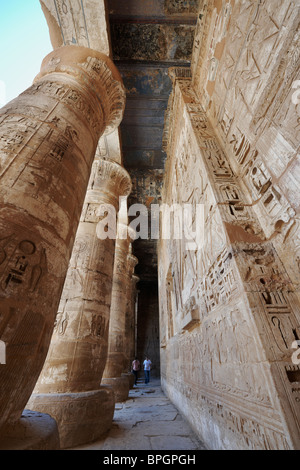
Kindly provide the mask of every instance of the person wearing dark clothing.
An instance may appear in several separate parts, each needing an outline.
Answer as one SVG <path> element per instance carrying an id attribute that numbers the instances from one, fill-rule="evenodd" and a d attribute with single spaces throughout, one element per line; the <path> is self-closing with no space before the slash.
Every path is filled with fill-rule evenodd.
<path id="1" fill-rule="evenodd" d="M 137 385 L 137 383 L 140 367 L 140 362 L 137 358 L 137 356 L 132 363 L 132 371 L 135 377 L 135 385 Z"/>

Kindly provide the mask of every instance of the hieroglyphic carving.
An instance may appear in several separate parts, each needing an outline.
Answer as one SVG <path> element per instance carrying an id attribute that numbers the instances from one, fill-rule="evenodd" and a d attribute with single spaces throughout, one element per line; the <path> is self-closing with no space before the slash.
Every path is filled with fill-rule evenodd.
<path id="1" fill-rule="evenodd" d="M 101 77 L 101 88 L 106 91 L 102 98 L 105 102 L 109 110 L 109 118 L 106 123 L 105 135 L 110 134 L 113 130 L 117 128 L 121 121 L 123 116 L 126 97 L 125 89 L 123 83 L 119 80 L 114 79 L 110 68 L 107 63 L 91 56 L 83 65 L 83 67 L 89 74 L 93 78 L 97 78 Z"/>
<path id="2" fill-rule="evenodd" d="M 297 437 L 297 407 L 298 393 L 295 386 L 299 370 L 291 365 L 291 342 L 298 338 L 297 299 L 293 292 L 293 287 L 272 245 L 265 242 L 264 230 L 254 208 L 260 199 L 274 230 L 280 232 L 284 224 L 289 224 L 294 216 L 293 210 L 274 182 L 274 178 L 261 158 L 255 144 L 231 118 L 229 112 L 223 124 L 224 136 L 231 140 L 230 147 L 237 157 L 234 165 L 221 145 L 206 114 L 189 86 L 189 81 L 177 79 L 172 100 L 175 114 L 169 122 L 170 128 L 168 147 L 168 172 L 163 193 L 164 201 L 172 204 L 188 200 L 198 184 L 200 189 L 196 194 L 197 202 L 208 202 L 204 228 L 206 234 L 203 249 L 195 254 L 192 264 L 181 242 L 160 243 L 161 258 L 161 288 L 164 293 L 163 277 L 171 270 L 174 293 L 174 334 L 180 332 L 179 321 L 185 318 L 188 310 L 199 309 L 199 323 L 181 338 L 164 336 L 164 354 L 169 382 L 167 386 L 178 398 L 182 372 L 184 393 L 194 410 L 199 408 L 196 396 L 213 397 L 215 407 L 228 409 L 232 416 L 238 416 L 239 421 L 252 422 L 253 429 L 259 427 L 263 442 L 259 442 L 254 435 L 241 428 L 236 434 L 236 444 L 238 448 L 238 435 L 249 440 L 247 447 L 264 448 L 290 448 L 294 429 Z M 252 191 L 250 197 L 234 172 L 236 166 L 241 169 Z M 224 419 L 220 413 L 217 419 L 219 432 L 226 434 Z M 209 253 L 209 243 L 214 243 L 218 226 L 220 240 L 216 249 Z M 254 250 L 254 258 L 247 264 L 242 250 Z M 174 374 L 168 370 L 168 360 L 179 364 Z M 168 301 L 162 299 L 164 317 L 168 316 Z M 290 434 L 285 429 L 285 422 L 290 419 Z M 285 409 L 283 414 L 279 400 L 282 396 Z M 236 403 L 243 401 L 243 411 Z M 199 431 L 207 432 L 206 424 Z M 205 306 L 201 305 L 200 298 L 205 299 Z M 275 430 L 271 432 L 269 418 Z M 215 224 L 209 225 L 215 215 Z M 210 190 L 211 196 L 205 199 Z"/>
<path id="3" fill-rule="evenodd" d="M 87 120 L 91 127 L 95 132 L 99 132 L 101 123 L 98 118 L 97 114 L 93 108 L 92 104 L 84 100 L 81 94 L 77 90 L 73 89 L 68 92 L 66 96 L 63 97 L 62 102 L 70 106 L 70 105 L 80 112 Z"/>
<path id="4" fill-rule="evenodd" d="M 295 302 L 292 284 L 283 266 L 280 262 L 277 255 L 272 247 L 267 245 L 259 246 L 250 246 L 242 248 L 241 258 L 237 261 L 240 265 L 239 268 L 243 274 L 247 288 L 252 292 L 257 292 L 260 298 L 263 308 L 266 313 L 265 317 L 274 336 L 274 340 L 273 344 L 277 344 L 276 357 L 289 360 L 290 358 L 290 349 L 293 341 L 298 339 L 299 333 L 299 321 L 294 313 L 294 308 Z"/>
<path id="5" fill-rule="evenodd" d="M 42 276 L 46 274 L 47 270 L 47 260 L 46 253 L 44 248 L 37 248 L 36 244 L 29 240 L 21 240 L 16 243 L 17 235 L 12 235 L 1 240 L 0 239 L 1 249 L 0 280 L 0 287 L 2 291 L 17 291 L 21 292 L 25 290 L 29 293 L 35 291 L 40 281 Z"/>
<path id="6" fill-rule="evenodd" d="M 92 316 L 91 327 L 91 335 L 97 337 L 102 338 L 106 338 L 108 335 L 109 324 L 109 320 L 101 315 L 96 315 L 96 314 Z"/>
<path id="7" fill-rule="evenodd" d="M 235 267 L 231 261 L 233 256 L 231 252 L 224 250 L 218 257 L 215 263 L 211 266 L 202 283 L 202 295 L 204 296 L 207 308 L 208 315 L 212 310 L 220 305 L 225 304 L 237 293 L 238 289 L 237 277 L 235 273 Z"/>
<path id="8" fill-rule="evenodd" d="M 77 44 L 87 47 L 91 47 L 90 44 L 86 21 L 85 19 L 83 6 L 82 2 L 76 1 L 71 3 L 69 0 L 55 0 L 55 6 L 62 32 L 64 43 L 64 45 L 68 45 Z M 76 18 L 77 23 L 75 25 L 74 20 Z"/>
<path id="9" fill-rule="evenodd" d="M 253 149 L 248 139 L 246 138 L 244 133 L 237 127 L 232 135 L 232 139 L 228 142 L 232 145 L 234 154 L 237 162 L 244 169 L 250 161 L 255 161 L 258 155 L 258 151 L 255 148 Z M 224 120 L 225 115 L 221 124 L 221 127 L 223 123 L 224 127 L 222 129 L 226 137 L 228 136 L 233 118 L 229 121 L 229 129 Z"/>
<path id="10" fill-rule="evenodd" d="M 255 162 L 253 162 L 251 166 L 248 166 L 245 176 L 249 184 L 252 193 L 251 195 L 254 201 L 260 198 L 261 200 L 260 209 L 264 214 L 268 216 L 271 225 L 277 229 L 281 229 L 281 224 L 287 224 L 295 215 L 295 211 L 281 192 L 280 188 L 276 185 L 272 183 L 272 177 L 266 166 L 258 157 Z"/>
<path id="11" fill-rule="evenodd" d="M 55 49 L 64 45 L 75 45 L 82 46 L 97 50 L 109 55 L 110 49 L 107 27 L 107 21 L 105 13 L 105 2 L 102 0 L 90 0 L 86 2 L 82 0 L 41 0 L 41 4 L 50 32 L 50 37 L 52 44 Z"/>
<path id="12" fill-rule="evenodd" d="M 54 331 L 53 329 L 54 334 L 59 334 L 57 335 L 63 336 L 65 333 L 67 329 L 69 321 L 69 315 L 66 311 L 60 312 L 62 311 L 58 311 L 58 313 L 56 317 L 54 327 Z"/>
<path id="13" fill-rule="evenodd" d="M 42 370 L 49 346 L 54 323 L 81 212 L 91 167 L 101 132 L 110 121 L 110 107 L 104 107 L 107 97 L 103 96 L 103 109 L 101 109 L 101 94 L 95 94 L 94 88 L 101 89 L 101 77 L 91 76 L 82 66 L 92 55 L 110 64 L 112 71 L 111 79 L 116 82 L 120 79 L 117 71 L 111 61 L 102 54 L 76 46 L 52 52 L 44 61 L 33 86 L 3 108 L 0 113 L 1 127 L 0 147 L 2 164 L 1 173 L 1 233 L 0 242 L 1 338 L 9 344 L 9 361 L 5 368 L 1 368 L 0 432 L 8 422 L 13 424 L 18 421 Z M 88 292 L 86 298 L 96 290 L 94 278 L 90 283 L 91 276 L 87 273 Z M 59 336 L 63 333 L 67 325 L 57 321 Z M 92 329 L 83 315 L 82 320 L 84 332 Z M 24 139 L 24 124 L 29 123 L 28 131 Z M 66 366 L 59 370 L 65 380 Z M 92 370 L 98 361 L 98 357 L 92 359 Z M 104 314 L 108 315 L 108 307 L 101 305 Z M 116 116 L 115 110 L 111 109 L 111 116 L 114 120 Z M 78 280 L 79 293 L 84 284 Z M 97 127 L 93 127 L 91 119 L 92 114 Z M 15 132 L 8 139 L 13 124 Z M 108 289 L 104 279 L 104 291 Z M 72 312 L 72 306 L 65 311 Z M 96 380 L 99 387 L 99 375 Z M 112 94 L 109 86 L 110 99 Z M 112 100 L 111 107 L 116 103 Z"/>

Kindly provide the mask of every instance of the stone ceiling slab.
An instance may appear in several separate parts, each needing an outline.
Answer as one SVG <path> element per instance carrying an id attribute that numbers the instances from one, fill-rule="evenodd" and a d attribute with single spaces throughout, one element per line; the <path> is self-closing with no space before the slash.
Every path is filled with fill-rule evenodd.
<path id="1" fill-rule="evenodd" d="M 193 38 L 195 30 L 195 25 L 152 24 L 112 23 L 111 28 L 112 44 L 113 56 L 114 60 L 135 60 L 152 62 L 155 61 L 165 62 L 184 61 L 190 61 L 193 47 Z"/>
<path id="2" fill-rule="evenodd" d="M 124 165 L 128 170 L 132 179 L 133 189 L 129 199 L 129 205 L 136 203 L 144 204 L 150 209 L 151 204 L 159 204 L 166 155 L 162 147 L 165 115 L 172 86 L 168 71 L 170 67 L 190 66 L 199 0 L 184 1 L 160 0 L 128 0 L 124 3 L 117 0 L 107 0 L 111 33 L 111 43 L 113 59 L 122 76 L 126 90 L 127 99 L 124 117 L 120 129 Z M 136 270 L 141 280 L 155 280 L 157 276 L 156 240 L 136 240 L 133 245 L 134 254 L 140 259 Z"/>

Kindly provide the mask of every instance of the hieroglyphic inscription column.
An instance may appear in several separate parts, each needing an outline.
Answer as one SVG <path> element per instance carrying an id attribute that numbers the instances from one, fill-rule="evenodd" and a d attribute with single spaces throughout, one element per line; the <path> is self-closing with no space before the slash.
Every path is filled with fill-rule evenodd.
<path id="1" fill-rule="evenodd" d="M 18 421 L 37 381 L 47 354 L 55 319 L 89 179 L 92 164 L 99 139 L 103 132 L 110 132 L 119 125 L 124 111 L 125 94 L 119 73 L 108 57 L 93 50 L 81 47 L 65 46 L 46 56 L 33 86 L 3 108 L 0 113 L 1 182 L 0 197 L 1 202 L 0 223 L 0 278 L 1 300 L 0 337 L 7 345 L 6 365 L 0 368 L 0 429 L 5 433 L 4 425 Z"/>
<path id="2" fill-rule="evenodd" d="M 109 337 L 109 347 L 107 363 L 103 375 L 102 384 L 107 384 L 113 387 L 115 393 L 116 401 L 119 402 L 126 400 L 129 390 L 129 379 L 126 375 L 122 375 L 127 365 L 126 361 L 125 350 L 125 325 L 127 302 L 128 278 L 128 259 L 130 243 L 136 234 L 124 223 L 118 222 L 118 236 L 116 242 L 115 258 L 113 279 L 112 296 L 110 314 Z"/>
<path id="3" fill-rule="evenodd" d="M 139 279 L 134 273 L 135 267 L 138 263 L 138 259 L 130 252 L 127 259 L 128 263 L 127 280 L 127 291 L 126 289 L 127 302 L 125 320 L 125 338 L 126 338 L 124 350 L 126 365 L 126 369 L 130 370 L 132 362 L 135 356 L 135 311 L 137 291 L 136 285 Z"/>
<path id="4" fill-rule="evenodd" d="M 134 310 L 132 310 L 132 306 L 133 286 L 132 279 L 135 267 L 138 263 L 138 259 L 132 254 L 132 244 L 130 244 L 129 249 L 129 253 L 127 257 L 127 269 L 125 274 L 126 290 L 125 294 L 126 296 L 125 314 L 124 341 L 124 346 L 123 350 L 124 356 L 124 364 L 123 375 L 127 376 L 129 380 L 129 387 L 133 389 L 134 383 L 134 376 L 131 370 L 131 365 L 134 358 L 135 344 L 135 319 Z"/>
<path id="5" fill-rule="evenodd" d="M 99 387 L 107 358 L 109 322 L 115 249 L 115 234 L 111 233 L 106 239 L 97 239 L 97 224 L 100 218 L 100 211 L 104 213 L 108 205 L 118 211 L 120 195 L 127 196 L 131 190 L 131 180 L 125 169 L 117 163 L 99 158 L 95 158 L 88 188 L 62 295 L 52 339 L 47 358 L 33 394 L 27 406 L 31 409 L 49 414 L 57 420 L 60 436 L 61 448 L 73 447 L 80 444 L 92 441 L 104 434 L 111 427 L 115 402 L 113 392 L 109 387 Z"/>

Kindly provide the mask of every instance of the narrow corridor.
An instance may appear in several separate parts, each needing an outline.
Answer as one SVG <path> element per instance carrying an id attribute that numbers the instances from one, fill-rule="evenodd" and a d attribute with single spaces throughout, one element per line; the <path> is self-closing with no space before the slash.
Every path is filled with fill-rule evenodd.
<path id="1" fill-rule="evenodd" d="M 125 402 L 116 404 L 114 417 L 111 429 L 105 439 L 89 444 L 76 447 L 76 450 L 152 450 L 160 451 L 171 450 L 206 450 L 204 445 L 201 443 L 188 424 L 170 401 L 165 395 L 162 390 L 159 379 L 151 379 L 150 383 L 146 385 L 140 380 L 137 386 L 130 390 L 128 398 Z"/>

